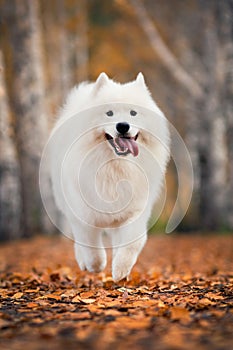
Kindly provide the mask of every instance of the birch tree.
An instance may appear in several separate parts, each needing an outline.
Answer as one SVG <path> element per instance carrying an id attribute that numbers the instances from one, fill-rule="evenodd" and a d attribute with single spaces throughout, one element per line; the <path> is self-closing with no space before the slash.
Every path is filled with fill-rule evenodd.
<path id="1" fill-rule="evenodd" d="M 12 130 L 10 120 L 10 113 L 7 98 L 4 77 L 4 68 L 2 54 L 0 50 L 0 240 L 9 239 L 19 237 L 22 233 L 20 228 L 21 210 L 20 190 L 19 171 L 19 167 L 15 145 L 12 138 Z"/>
<path id="2" fill-rule="evenodd" d="M 60 52 L 61 68 L 60 72 L 61 88 L 63 99 L 71 88 L 77 83 L 87 79 L 88 73 L 88 53 L 87 30 L 87 5 L 86 1 L 82 0 L 75 2 L 71 0 L 57 0 L 58 19 L 61 28 L 60 33 Z"/>
<path id="3" fill-rule="evenodd" d="M 89 59 L 88 46 L 88 30 L 87 1 L 81 0 L 75 2 L 71 0 L 57 0 L 52 2 L 41 2 L 43 14 L 41 18 L 43 25 L 43 38 L 46 51 L 46 61 L 47 87 L 49 94 L 48 102 L 52 108 L 52 113 L 55 114 L 59 107 L 63 103 L 68 92 L 74 85 L 88 78 L 88 63 Z"/>
<path id="4" fill-rule="evenodd" d="M 45 218 L 40 197 L 38 175 L 41 153 L 47 137 L 47 121 L 44 91 L 44 83 L 40 31 L 40 24 L 38 18 L 38 0 L 13 0 L 3 2 L 7 23 L 12 23 L 6 27 L 6 38 L 5 45 L 7 53 L 6 56 L 8 58 L 7 67 L 11 82 L 10 80 L 8 87 L 11 109 L 14 115 L 15 131 L 20 170 L 21 193 L 22 205 L 22 224 L 24 236 L 29 236 L 36 232 L 44 229 Z"/>
<path id="5" fill-rule="evenodd" d="M 226 136 L 226 140 L 228 148 L 228 181 L 226 189 L 227 205 L 227 223 L 230 228 L 233 229 L 233 23 L 232 19 L 233 9 L 233 0 L 226 0 L 218 4 L 218 14 L 219 24 L 218 28 L 219 32 L 221 46 L 222 68 L 223 73 L 221 83 L 222 83 L 221 88 L 222 93 L 221 96 L 223 112 L 225 117 L 226 125 L 227 129 Z"/>

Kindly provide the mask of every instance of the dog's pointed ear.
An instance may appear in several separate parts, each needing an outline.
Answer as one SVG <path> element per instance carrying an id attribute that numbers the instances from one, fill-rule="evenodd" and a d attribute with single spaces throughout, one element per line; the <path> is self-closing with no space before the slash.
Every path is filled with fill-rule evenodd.
<path id="1" fill-rule="evenodd" d="M 94 85 L 94 93 L 95 93 L 109 81 L 109 79 L 106 73 L 102 72 L 98 77 Z"/>
<path id="2" fill-rule="evenodd" d="M 137 84 L 141 85 L 142 86 L 146 86 L 144 77 L 142 73 L 140 72 L 137 76 L 136 80 Z"/>

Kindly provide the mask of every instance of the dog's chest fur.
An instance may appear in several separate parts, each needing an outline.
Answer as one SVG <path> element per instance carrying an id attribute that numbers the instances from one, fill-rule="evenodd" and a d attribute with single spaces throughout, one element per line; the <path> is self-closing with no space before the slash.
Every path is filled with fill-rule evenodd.
<path id="1" fill-rule="evenodd" d="M 146 204 L 148 194 L 146 190 L 148 187 L 147 181 L 145 175 L 140 167 L 126 159 L 112 159 L 97 171 L 96 176 L 96 191 L 105 204 L 105 212 L 102 216 L 112 220 L 113 223 L 126 220 L 143 210 Z"/>

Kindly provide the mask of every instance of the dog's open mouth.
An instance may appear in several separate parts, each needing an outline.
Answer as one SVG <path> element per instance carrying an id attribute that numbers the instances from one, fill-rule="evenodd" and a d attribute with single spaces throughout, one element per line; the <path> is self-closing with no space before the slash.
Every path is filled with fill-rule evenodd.
<path id="1" fill-rule="evenodd" d="M 138 133 L 135 137 L 122 136 L 118 136 L 114 138 L 110 135 L 106 133 L 105 136 L 115 151 L 117 155 L 121 156 L 125 156 L 130 153 L 135 157 L 137 156 L 139 152 L 138 145 L 136 141 L 138 137 Z"/>

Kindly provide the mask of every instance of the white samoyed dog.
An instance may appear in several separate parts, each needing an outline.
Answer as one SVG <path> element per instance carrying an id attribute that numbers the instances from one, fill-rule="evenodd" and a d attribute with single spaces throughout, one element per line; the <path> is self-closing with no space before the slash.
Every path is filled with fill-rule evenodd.
<path id="1" fill-rule="evenodd" d="M 65 104 L 61 111 L 50 138 L 51 176 L 55 200 L 58 207 L 64 214 L 70 226 L 74 240 L 75 256 L 80 268 L 93 272 L 100 272 L 106 267 L 106 237 L 112 249 L 112 276 L 115 281 L 128 277 L 147 239 L 147 226 L 154 204 L 158 199 L 163 182 L 169 155 L 170 140 L 167 120 L 152 98 L 144 80 L 143 74 L 139 73 L 135 81 L 124 84 L 117 83 L 109 78 L 105 73 L 101 73 L 95 83 L 85 82 L 74 88 L 68 96 Z"/>

